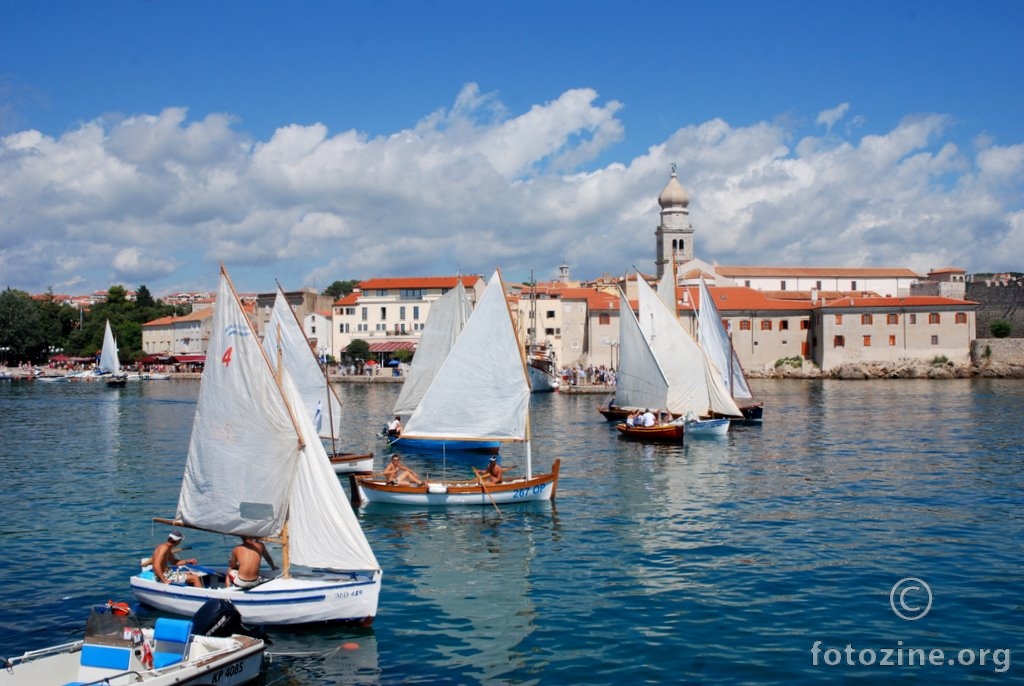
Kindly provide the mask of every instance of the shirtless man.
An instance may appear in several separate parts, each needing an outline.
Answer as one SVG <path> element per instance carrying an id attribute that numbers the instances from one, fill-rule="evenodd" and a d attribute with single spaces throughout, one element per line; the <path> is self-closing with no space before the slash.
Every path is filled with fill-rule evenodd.
<path id="1" fill-rule="evenodd" d="M 398 455 L 392 455 L 390 462 L 385 468 L 383 472 L 384 478 L 387 484 L 417 486 L 423 485 L 423 481 L 413 470 L 402 463 Z"/>
<path id="2" fill-rule="evenodd" d="M 195 558 L 182 560 L 177 559 L 173 550 L 183 539 L 183 535 L 177 530 L 172 530 L 168 535 L 167 540 L 156 547 L 152 556 L 152 568 L 155 576 L 161 583 L 185 585 L 186 583 L 195 587 L 202 587 L 202 580 L 198 575 L 184 570 L 170 569 L 179 565 L 194 565 L 198 563 Z"/>
<path id="3" fill-rule="evenodd" d="M 233 548 L 231 553 L 226 581 L 226 587 L 235 587 L 243 590 L 255 587 L 261 582 L 259 570 L 262 559 L 266 559 L 272 569 L 278 569 L 262 541 L 248 536 L 242 536 L 242 543 Z"/>
<path id="4" fill-rule="evenodd" d="M 502 482 L 503 474 L 503 469 L 498 463 L 496 457 L 491 457 L 487 468 L 483 473 L 477 472 L 482 482 L 498 484 Z"/>

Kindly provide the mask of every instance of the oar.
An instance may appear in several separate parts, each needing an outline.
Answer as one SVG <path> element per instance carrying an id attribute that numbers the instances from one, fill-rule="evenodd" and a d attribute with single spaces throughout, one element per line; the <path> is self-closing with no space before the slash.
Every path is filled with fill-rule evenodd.
<path id="1" fill-rule="evenodd" d="M 480 473 L 474 466 L 473 469 L 476 476 L 477 480 L 483 491 L 487 494 L 489 498 L 499 515 L 499 516 L 503 516 L 500 509 L 497 504 L 493 496 L 487 488 L 482 480 Z"/>

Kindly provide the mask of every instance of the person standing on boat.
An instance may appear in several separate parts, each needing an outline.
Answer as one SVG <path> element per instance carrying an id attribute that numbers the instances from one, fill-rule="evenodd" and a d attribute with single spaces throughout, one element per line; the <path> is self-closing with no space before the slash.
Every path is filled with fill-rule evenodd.
<path id="1" fill-rule="evenodd" d="M 161 583 L 182 585 L 187 584 L 197 587 L 202 587 L 202 581 L 199 576 L 186 570 L 171 569 L 180 565 L 194 565 L 198 563 L 195 558 L 182 560 L 176 558 L 174 549 L 184 538 L 179 530 L 172 530 L 168 535 L 167 540 L 156 547 L 152 556 L 152 567 L 154 575 Z"/>
<path id="2" fill-rule="evenodd" d="M 242 543 L 233 548 L 229 561 L 228 570 L 226 577 L 226 587 L 234 587 L 244 590 L 255 587 L 263 581 L 259 573 L 260 564 L 264 558 L 273 570 L 277 568 L 269 552 L 263 542 L 253 537 L 247 536 L 241 536 Z"/>

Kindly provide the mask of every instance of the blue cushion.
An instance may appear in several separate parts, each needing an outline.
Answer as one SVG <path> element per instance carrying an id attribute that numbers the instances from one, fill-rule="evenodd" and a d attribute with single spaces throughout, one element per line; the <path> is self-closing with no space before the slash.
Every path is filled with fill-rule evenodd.
<path id="1" fill-rule="evenodd" d="M 189 638 L 192 630 L 192 622 L 188 620 L 173 619 L 161 617 L 157 619 L 154 629 L 154 639 L 157 641 L 165 641 L 186 644 Z"/>
<path id="2" fill-rule="evenodd" d="M 182 658 L 182 654 L 178 653 L 158 652 L 153 652 L 153 668 L 158 669 L 180 662 Z"/>
<path id="3" fill-rule="evenodd" d="M 129 648 L 116 647 L 90 644 L 85 644 L 82 648 L 80 658 L 80 665 L 87 667 L 93 667 L 125 671 L 129 667 L 131 652 Z"/>

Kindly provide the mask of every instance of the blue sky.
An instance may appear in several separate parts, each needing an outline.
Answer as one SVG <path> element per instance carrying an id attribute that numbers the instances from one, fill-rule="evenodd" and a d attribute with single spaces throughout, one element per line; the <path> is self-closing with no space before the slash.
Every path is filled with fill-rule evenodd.
<path id="1" fill-rule="evenodd" d="M 697 255 L 711 263 L 748 265 L 959 267 L 972 271 L 1021 270 L 1024 221 L 1023 2 L 507 2 L 36 2 L 0 1 L 0 286 L 70 294 L 145 283 L 154 294 L 211 288 L 221 259 L 242 291 L 324 286 L 337 279 L 504 271 L 507 280 L 553 277 L 564 260 L 579 279 L 653 268 L 657 199 L 674 162 L 690 196 Z"/>

